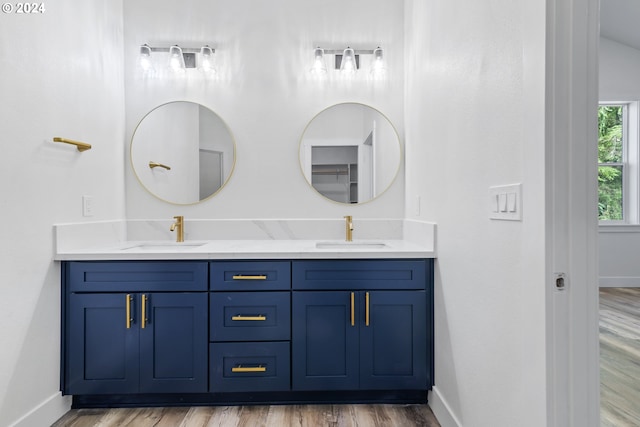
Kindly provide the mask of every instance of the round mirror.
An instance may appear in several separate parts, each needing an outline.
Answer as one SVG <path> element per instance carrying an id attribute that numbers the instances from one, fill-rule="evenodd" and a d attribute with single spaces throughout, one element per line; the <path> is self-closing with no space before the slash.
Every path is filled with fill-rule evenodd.
<path id="1" fill-rule="evenodd" d="M 401 155 L 401 148 L 398 135 L 392 124 L 384 115 L 374 108 L 359 103 L 344 103 L 329 107 L 315 116 L 307 126 L 301 138 L 299 157 L 303 174 L 312 187 L 324 197 L 340 203 L 362 203 L 372 200 L 384 192 L 393 182 L 399 170 Z"/>
<path id="2" fill-rule="evenodd" d="M 229 180 L 235 164 L 235 145 L 234 140 L 227 126 L 217 114 L 198 103 L 178 101 L 161 105 L 152 110 L 140 121 L 133 134 L 131 144 L 131 160 L 133 169 L 140 183 L 153 195 L 165 201 L 176 204 L 193 204 L 213 196 Z"/>

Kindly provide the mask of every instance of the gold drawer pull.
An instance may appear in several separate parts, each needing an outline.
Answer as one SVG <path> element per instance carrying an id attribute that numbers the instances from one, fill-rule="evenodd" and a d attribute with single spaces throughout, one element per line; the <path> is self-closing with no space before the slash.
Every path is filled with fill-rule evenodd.
<path id="1" fill-rule="evenodd" d="M 230 370 L 233 372 L 266 372 L 266 367 L 262 366 L 262 365 L 255 367 L 244 367 L 240 365 L 235 367 L 234 367 Z"/>
<path id="2" fill-rule="evenodd" d="M 265 280 L 267 279 L 267 275 L 236 275 L 232 276 L 233 280 Z"/>
<path id="3" fill-rule="evenodd" d="M 266 321 L 267 319 L 265 315 L 250 316 L 238 315 L 237 315 L 230 318 L 234 321 Z"/>

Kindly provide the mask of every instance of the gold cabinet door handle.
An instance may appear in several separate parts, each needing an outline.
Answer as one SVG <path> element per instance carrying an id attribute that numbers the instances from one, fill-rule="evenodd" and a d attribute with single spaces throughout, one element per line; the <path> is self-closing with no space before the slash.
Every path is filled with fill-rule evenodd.
<path id="1" fill-rule="evenodd" d="M 267 275 L 234 275 L 232 276 L 233 280 L 265 280 L 267 279 Z"/>
<path id="2" fill-rule="evenodd" d="M 350 317 L 351 322 L 351 326 L 355 326 L 355 293 L 353 292 L 351 292 L 350 298 L 351 318 Z"/>
<path id="3" fill-rule="evenodd" d="M 266 367 L 261 365 L 260 365 L 256 367 L 244 367 L 241 365 L 237 365 L 239 366 L 232 367 L 231 371 L 234 372 L 266 372 Z"/>
<path id="4" fill-rule="evenodd" d="M 144 293 L 142 296 L 141 311 L 141 327 L 143 330 L 146 326 L 147 320 L 147 306 L 146 308 L 147 302 L 147 297 Z"/>
<path id="5" fill-rule="evenodd" d="M 237 316 L 232 316 L 232 321 L 266 321 L 267 319 L 268 318 L 264 315 L 249 316 L 241 315 L 235 315 Z"/>
<path id="6" fill-rule="evenodd" d="M 365 325 L 368 326 L 370 325 L 370 299 L 369 292 L 366 292 L 365 297 L 366 301 L 365 312 Z"/>
<path id="7" fill-rule="evenodd" d="M 133 298 L 130 294 L 126 294 L 126 329 L 130 329 L 132 321 L 133 321 L 131 309 L 131 302 Z"/>

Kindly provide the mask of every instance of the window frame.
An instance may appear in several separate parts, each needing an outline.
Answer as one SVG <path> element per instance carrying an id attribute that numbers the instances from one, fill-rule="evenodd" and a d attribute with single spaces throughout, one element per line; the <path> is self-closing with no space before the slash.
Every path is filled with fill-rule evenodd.
<path id="1" fill-rule="evenodd" d="M 600 101 L 598 106 L 620 106 L 623 108 L 622 115 L 622 162 L 598 162 L 598 168 L 602 166 L 618 166 L 622 167 L 622 220 L 599 220 L 599 226 L 640 225 L 639 215 L 640 209 L 640 195 L 639 191 L 640 185 L 640 178 L 638 166 L 640 162 L 639 135 L 640 122 L 639 105 L 639 101 L 617 101 L 619 102 L 610 101 L 604 102 Z"/>

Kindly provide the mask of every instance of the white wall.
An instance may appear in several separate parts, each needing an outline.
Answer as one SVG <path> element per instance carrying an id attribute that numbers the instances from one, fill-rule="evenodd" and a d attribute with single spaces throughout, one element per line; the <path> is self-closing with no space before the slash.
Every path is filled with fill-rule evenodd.
<path id="1" fill-rule="evenodd" d="M 89 2 L 60 0 L 45 3 L 45 13 L 37 15 L 0 14 L 0 116 L 2 120 L 1 144 L 3 161 L 0 170 L 0 209 L 2 220 L 0 257 L 0 425 L 42 426 L 51 424 L 68 409 L 69 400 L 59 396 L 60 317 L 60 265 L 53 262 L 53 223 L 124 218 L 123 156 L 124 146 L 122 31 L 122 1 L 96 0 Z M 71 146 L 51 142 L 54 136 L 86 141 L 94 146 L 92 150 L 80 153 Z M 92 195 L 95 202 L 95 217 L 82 218 L 81 195 Z"/>
<path id="2" fill-rule="evenodd" d="M 407 73 L 406 112 L 406 189 L 407 217 L 432 221 L 438 224 L 435 288 L 435 385 L 431 405 L 443 426 L 546 426 L 545 308 L 544 209 L 544 60 L 545 5 L 513 0 L 436 0 L 428 2 L 407 0 L 405 13 Z M 489 220 L 488 188 L 492 185 L 523 183 L 524 203 L 524 220 L 519 222 Z"/>
<path id="3" fill-rule="evenodd" d="M 599 273 L 601 286 L 640 286 L 640 264 L 637 260 L 637 255 L 640 250 L 640 227 L 636 226 L 616 227 L 607 227 L 600 227 L 599 238 Z M 602 102 L 640 101 L 640 51 L 606 38 L 600 37 L 599 78 L 599 97 Z"/>
<path id="4" fill-rule="evenodd" d="M 350 101 L 368 104 L 385 114 L 397 128 L 402 138 L 404 70 L 403 2 L 398 1 L 370 0 L 306 2 L 296 0 L 250 1 L 221 0 L 213 2 L 198 1 L 141 0 L 124 2 L 127 139 L 147 111 L 167 101 L 184 100 L 199 102 L 216 112 L 229 126 L 237 145 L 237 160 L 234 172 L 226 186 L 214 197 L 194 206 L 175 206 L 161 202 L 143 190 L 126 165 L 127 218 L 170 218 L 174 215 L 183 215 L 187 218 L 340 218 L 344 216 L 402 218 L 404 214 L 404 188 L 403 169 L 389 191 L 375 201 L 357 206 L 333 203 L 310 189 L 301 171 L 298 156 L 298 146 L 305 126 L 320 111 L 333 104 Z M 139 46 L 144 43 L 167 46 L 176 43 L 186 46 L 208 43 L 215 48 L 218 71 L 218 80 L 205 82 L 195 71 L 185 80 L 145 77 L 136 63 Z M 367 49 L 383 46 L 388 64 L 387 81 L 371 81 L 365 71 L 350 82 L 333 77 L 323 82 L 314 81 L 309 74 L 313 59 L 313 48 L 318 45 L 330 49 L 346 48 Z"/>

